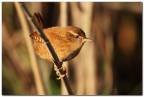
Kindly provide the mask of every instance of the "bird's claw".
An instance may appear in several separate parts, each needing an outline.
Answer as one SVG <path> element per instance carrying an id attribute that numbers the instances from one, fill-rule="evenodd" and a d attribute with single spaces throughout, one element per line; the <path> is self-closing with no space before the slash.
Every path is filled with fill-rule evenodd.
<path id="1" fill-rule="evenodd" d="M 54 70 L 56 71 L 56 75 L 59 77 L 55 79 L 59 80 L 65 76 L 66 74 L 66 67 L 62 66 L 61 68 L 56 68 L 58 67 L 54 66 Z M 63 74 L 60 73 L 61 69 L 63 72 Z"/>

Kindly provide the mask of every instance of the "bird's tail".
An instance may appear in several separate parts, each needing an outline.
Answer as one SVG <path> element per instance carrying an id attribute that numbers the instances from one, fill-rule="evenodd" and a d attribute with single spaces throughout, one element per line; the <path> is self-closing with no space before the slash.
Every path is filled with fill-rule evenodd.
<path id="1" fill-rule="evenodd" d="M 41 13 L 34 13 L 34 17 L 38 23 L 41 28 L 44 29 L 44 23 L 41 15 L 39 14 Z"/>

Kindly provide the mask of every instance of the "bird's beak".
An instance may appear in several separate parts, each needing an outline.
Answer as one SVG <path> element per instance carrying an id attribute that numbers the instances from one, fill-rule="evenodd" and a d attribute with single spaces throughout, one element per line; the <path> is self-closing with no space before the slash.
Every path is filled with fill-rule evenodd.
<path id="1" fill-rule="evenodd" d="M 85 38 L 84 41 L 93 41 L 91 39 L 87 38 Z"/>

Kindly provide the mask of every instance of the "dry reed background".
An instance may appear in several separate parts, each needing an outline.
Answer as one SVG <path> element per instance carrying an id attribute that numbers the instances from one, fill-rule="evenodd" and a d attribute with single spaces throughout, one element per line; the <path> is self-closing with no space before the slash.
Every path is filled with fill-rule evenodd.
<path id="1" fill-rule="evenodd" d="M 50 2 L 46 3 L 36 2 L 38 3 L 32 2 L 34 3 L 26 3 L 31 13 L 38 12 L 42 14 L 45 23 L 45 27 L 58 26 L 64 26 L 71 25 L 79 27 L 83 29 L 86 33 L 87 37 L 91 38 L 94 42 L 87 42 L 82 49 L 80 53 L 77 57 L 70 61 L 64 64 L 68 69 L 68 74 L 70 81 L 72 87 L 76 95 L 142 95 L 142 3 L 119 3 L 77 2 L 66 2 Z M 9 3 L 5 2 L 2 3 L 2 95 L 34 95 L 38 94 L 53 95 L 61 95 L 59 94 L 68 95 L 64 85 L 59 81 L 54 78 L 56 78 L 55 73 L 52 68 L 52 64 L 44 60 L 39 58 L 32 53 L 34 51 L 29 51 L 31 43 L 28 31 L 33 32 L 36 28 L 29 26 L 32 24 L 27 24 L 28 28 L 21 28 L 23 27 L 20 23 L 16 9 L 13 2 Z M 43 88 L 42 91 L 37 89 L 37 81 L 34 76 L 33 69 L 34 69 L 33 64 L 38 64 L 40 75 L 42 82 L 41 86 L 38 86 Z M 36 60 L 31 58 L 36 57 Z"/>

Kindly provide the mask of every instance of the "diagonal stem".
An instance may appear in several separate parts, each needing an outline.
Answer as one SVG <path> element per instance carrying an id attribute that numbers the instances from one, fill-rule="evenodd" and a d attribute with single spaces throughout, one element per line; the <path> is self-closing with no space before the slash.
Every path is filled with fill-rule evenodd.
<path id="1" fill-rule="evenodd" d="M 26 44 L 28 51 L 31 64 L 31 66 L 34 78 L 36 88 L 38 96 L 39 95 L 45 95 L 46 93 L 46 91 L 44 85 L 44 81 L 43 81 L 40 69 L 36 59 L 35 53 L 33 48 L 32 43 L 29 37 L 29 32 L 31 32 L 30 27 L 29 29 L 28 22 L 26 20 L 25 13 L 24 15 L 23 11 L 17 2 L 14 2 L 16 10 L 18 14 L 19 19 L 22 27 L 23 32 L 26 42 Z"/>
<path id="2" fill-rule="evenodd" d="M 19 3 L 24 10 L 27 15 L 29 18 L 33 23 L 39 32 L 44 41 L 47 43 L 46 45 L 50 52 L 54 60 L 55 65 L 56 63 L 57 68 L 61 68 L 62 66 L 62 62 L 60 62 L 58 57 L 51 44 L 49 40 L 45 35 L 43 31 L 40 26 L 39 26 L 37 22 L 34 18 L 30 13 L 28 9 L 27 8 L 24 3 L 20 2 L 22 3 Z M 74 95 L 72 90 L 68 79 L 67 76 L 64 76 L 63 78 L 63 82 L 64 82 L 69 94 L 72 95 Z M 60 70 L 60 72 L 62 75 L 64 71 L 62 70 Z"/>

